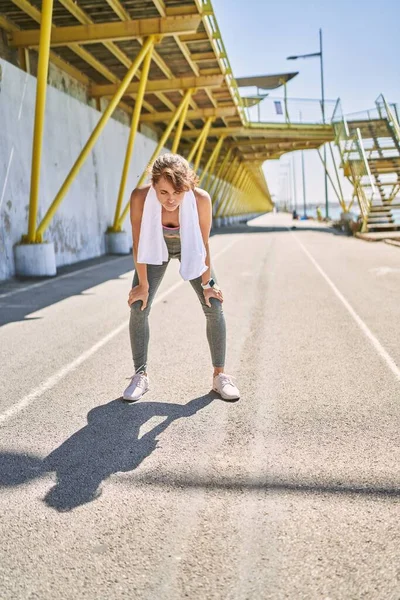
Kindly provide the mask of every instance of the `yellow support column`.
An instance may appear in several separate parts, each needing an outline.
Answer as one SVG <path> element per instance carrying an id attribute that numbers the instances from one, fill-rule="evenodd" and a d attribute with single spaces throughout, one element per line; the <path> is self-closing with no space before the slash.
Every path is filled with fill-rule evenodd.
<path id="1" fill-rule="evenodd" d="M 219 168 L 213 185 L 209 193 L 214 197 L 212 201 L 214 207 L 216 196 L 217 198 L 217 193 L 220 189 L 223 184 L 223 179 L 222 177 L 225 171 L 227 163 L 228 163 L 232 154 L 232 149 L 230 148 L 224 158 Z"/>
<path id="2" fill-rule="evenodd" d="M 143 102 L 152 57 L 153 47 L 151 47 L 146 55 L 143 63 L 143 67 L 140 79 L 139 87 L 132 117 L 130 133 L 128 141 L 125 159 L 122 174 L 114 219 L 113 227 L 108 229 L 108 231 L 113 232 L 121 231 L 121 225 L 119 217 L 121 209 L 131 160 Z"/>
<path id="3" fill-rule="evenodd" d="M 188 98 L 191 94 L 191 90 L 188 90 L 178 106 L 174 115 L 159 141 L 157 146 L 152 155 L 148 163 L 149 166 L 156 158 L 166 142 L 176 122 L 179 118 L 185 106 L 185 103 L 188 102 Z M 119 221 L 119 226 L 122 226 L 122 224 L 128 214 L 130 207 L 130 201 L 129 199 L 122 214 Z M 142 174 L 137 184 L 137 188 L 144 183 L 147 175 L 147 167 Z"/>
<path id="4" fill-rule="evenodd" d="M 240 164 L 233 178 L 231 183 L 232 193 L 230 197 L 226 201 L 224 209 L 225 214 L 221 216 L 229 216 L 229 213 L 232 209 L 232 207 L 236 202 L 239 194 L 238 193 L 237 184 L 241 178 L 244 167 L 243 164 Z"/>
<path id="5" fill-rule="evenodd" d="M 214 173 L 222 147 L 222 143 L 221 142 L 221 146 L 216 154 L 212 164 L 209 169 L 206 180 L 204 183 L 204 188 L 208 190 L 208 189 L 212 182 L 212 177 Z"/>
<path id="6" fill-rule="evenodd" d="M 202 183 L 202 182 L 218 158 L 222 145 L 224 138 L 225 137 L 221 136 L 211 154 L 206 164 L 199 181 L 199 187 Z"/>
<path id="7" fill-rule="evenodd" d="M 193 170 L 197 173 L 198 168 L 202 157 L 206 141 L 213 119 L 213 117 L 208 117 L 204 127 L 204 131 L 202 139 L 198 149 L 194 165 Z"/>
<path id="8" fill-rule="evenodd" d="M 239 179 L 238 180 L 237 186 L 236 186 L 238 190 L 238 198 L 237 207 L 235 207 L 236 212 L 241 209 L 241 205 L 242 206 L 244 202 L 243 195 L 243 184 L 247 176 L 247 172 L 245 167 L 243 165 L 243 168 Z"/>
<path id="9" fill-rule="evenodd" d="M 190 89 L 186 99 L 185 95 L 185 103 L 184 107 L 180 116 L 175 135 L 173 144 L 171 150 L 172 153 L 176 153 L 178 150 L 180 141 L 182 134 L 184 124 L 189 106 L 190 101 L 194 90 Z"/>
<path id="10" fill-rule="evenodd" d="M 118 89 L 99 121 L 69 173 L 43 219 L 37 231 L 36 238 L 41 242 L 43 233 L 49 224 L 63 198 L 66 194 L 72 182 L 79 171 L 98 138 L 105 125 L 118 104 L 131 80 L 137 70 L 148 52 L 153 47 L 155 40 L 155 36 L 150 36 L 143 45 L 133 63 L 127 72 Z"/>
<path id="11" fill-rule="evenodd" d="M 192 162 L 194 156 L 203 138 L 204 134 L 204 127 L 200 132 L 194 144 L 191 149 L 189 154 L 187 158 L 188 162 Z"/>
<path id="12" fill-rule="evenodd" d="M 31 178 L 29 210 L 28 228 L 28 232 L 27 236 L 23 236 L 23 242 L 32 243 L 36 241 L 36 222 L 37 218 L 42 147 L 46 98 L 47 80 L 48 69 L 50 50 L 50 42 L 52 23 L 53 0 L 43 0 L 42 5 L 42 15 L 40 32 L 39 53 L 39 58 L 37 76 L 37 84 L 34 131 L 33 140 Z"/>
<path id="13" fill-rule="evenodd" d="M 231 184 L 231 181 L 229 181 L 236 168 L 237 164 L 239 160 L 237 156 L 235 158 L 229 167 L 225 178 L 225 185 L 221 196 L 221 200 L 219 203 L 218 209 L 217 210 L 216 217 L 222 216 L 221 214 L 223 205 L 224 205 L 227 194 L 229 192 L 229 188 Z"/>

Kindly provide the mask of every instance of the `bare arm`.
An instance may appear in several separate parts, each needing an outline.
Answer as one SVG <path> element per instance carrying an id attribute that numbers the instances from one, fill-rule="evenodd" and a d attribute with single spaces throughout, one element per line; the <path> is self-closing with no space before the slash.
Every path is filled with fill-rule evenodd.
<path id="1" fill-rule="evenodd" d="M 133 258 L 136 272 L 138 276 L 139 284 L 131 289 L 129 293 L 128 302 L 129 306 L 138 301 L 142 301 L 141 310 L 144 310 L 147 306 L 149 291 L 149 286 L 147 274 L 147 264 L 137 262 L 137 258 L 141 224 L 145 198 L 147 193 L 148 187 L 146 188 L 137 188 L 132 192 L 130 202 L 130 214 L 132 230 L 133 246 Z"/>
<path id="2" fill-rule="evenodd" d="M 209 238 L 212 221 L 212 203 L 208 192 L 199 188 L 195 188 L 195 193 L 199 218 L 199 222 L 204 245 L 206 250 L 206 256 L 205 263 L 208 268 L 202 275 L 202 283 L 204 284 L 208 282 L 211 277 L 211 263 L 209 245 Z"/>
<path id="3" fill-rule="evenodd" d="M 138 263 L 137 259 L 140 231 L 145 197 L 147 192 L 147 189 L 136 188 L 131 194 L 130 205 L 130 216 L 132 229 L 133 247 L 133 258 L 136 271 L 138 275 L 139 285 L 148 288 L 147 267 L 146 263 Z"/>

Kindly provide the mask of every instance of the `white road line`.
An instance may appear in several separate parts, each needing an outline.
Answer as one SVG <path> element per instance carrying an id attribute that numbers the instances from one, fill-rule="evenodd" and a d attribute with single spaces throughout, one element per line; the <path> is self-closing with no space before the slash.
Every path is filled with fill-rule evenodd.
<path id="1" fill-rule="evenodd" d="M 393 359 L 359 316 L 343 295 L 330 279 L 307 249 L 294 233 L 289 230 L 306 255 L 325 280 L 356 322 L 362 331 L 369 340 L 382 359 L 383 359 L 398 381 L 400 382 L 400 370 Z"/>
<path id="2" fill-rule="evenodd" d="M 67 375 L 73 371 L 121 332 L 129 326 L 129 318 L 100 340 L 90 348 L 57 372 L 36 388 L 31 392 L 25 396 L 17 403 L 4 412 L 0 414 L 0 425 L 28 406 L 46 392 L 56 385 Z M 185 283 L 183 280 L 180 280 L 163 293 L 157 297 L 153 304 L 153 306 L 159 303 L 168 295 Z M 237 240 L 235 239 L 229 244 L 214 256 L 214 260 L 226 252 Z"/>
<path id="3" fill-rule="evenodd" d="M 68 273 L 58 276 L 36 283 L 28 285 L 0 295 L 0 299 L 7 297 L 45 285 L 51 283 L 57 282 L 62 279 L 75 276 L 91 270 L 94 270 L 112 262 L 117 262 L 127 258 L 131 255 L 125 255 L 118 258 L 114 258 L 103 262 L 97 265 L 93 265 L 85 268 Z M 133 258 L 132 260 L 132 268 L 133 266 Z"/>

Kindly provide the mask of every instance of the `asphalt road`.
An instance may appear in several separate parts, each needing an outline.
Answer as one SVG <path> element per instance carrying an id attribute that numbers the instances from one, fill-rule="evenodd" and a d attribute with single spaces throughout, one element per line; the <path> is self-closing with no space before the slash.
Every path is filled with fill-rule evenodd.
<path id="1" fill-rule="evenodd" d="M 400 248 L 342 237 L 325 228 L 302 223 L 294 231 L 287 216 L 271 215 L 254 220 L 251 227 L 230 228 L 211 238 L 211 250 L 223 295 L 228 331 L 227 371 L 235 377 L 243 396 L 239 402 L 228 404 L 210 392 L 212 375 L 203 314 L 191 286 L 180 281 L 177 263 L 171 264 L 152 310 L 149 369 L 151 389 L 142 401 L 131 405 L 121 402 L 121 393 L 133 371 L 129 347 L 127 297 L 132 277 L 131 257 L 107 257 L 65 269 L 52 281 L 4 282 L 0 288 L 0 600 L 21 599 L 188 599 L 400 600 L 400 433 Z"/>

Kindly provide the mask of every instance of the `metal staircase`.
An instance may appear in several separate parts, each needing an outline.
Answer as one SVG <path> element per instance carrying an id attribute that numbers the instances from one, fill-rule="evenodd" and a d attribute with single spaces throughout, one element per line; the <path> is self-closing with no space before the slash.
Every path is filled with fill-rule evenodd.
<path id="1" fill-rule="evenodd" d="M 341 166 L 345 175 L 353 185 L 353 199 L 357 198 L 362 219 L 362 232 L 387 232 L 400 230 L 400 128 L 395 105 L 389 105 L 382 95 L 376 100 L 376 109 L 369 111 L 362 115 L 344 116 L 338 101 L 333 118 L 333 125 L 335 132 L 335 142 L 339 150 L 341 158 Z"/>

